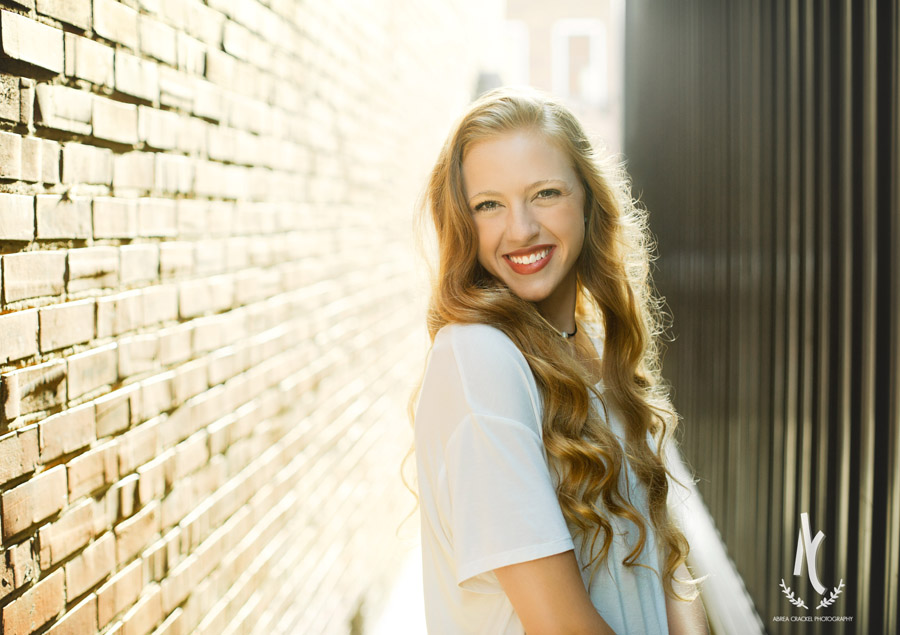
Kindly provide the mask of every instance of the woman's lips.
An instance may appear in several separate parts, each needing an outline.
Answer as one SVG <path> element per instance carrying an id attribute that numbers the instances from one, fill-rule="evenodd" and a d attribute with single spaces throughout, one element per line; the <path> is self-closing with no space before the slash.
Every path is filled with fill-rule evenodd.
<path id="1" fill-rule="evenodd" d="M 525 252 L 521 251 L 505 254 L 503 258 L 514 272 L 524 275 L 533 274 L 545 267 L 550 261 L 555 250 L 555 246 L 543 246 Z M 515 262 L 513 258 L 520 261 Z"/>

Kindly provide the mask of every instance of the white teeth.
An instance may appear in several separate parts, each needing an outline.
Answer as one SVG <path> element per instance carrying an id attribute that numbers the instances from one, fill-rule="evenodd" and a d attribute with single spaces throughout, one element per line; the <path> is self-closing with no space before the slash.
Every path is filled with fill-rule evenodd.
<path id="1" fill-rule="evenodd" d="M 536 252 L 527 256 L 509 256 L 509 259 L 516 264 L 531 264 L 546 257 L 551 249 L 547 248 L 539 252 Z"/>

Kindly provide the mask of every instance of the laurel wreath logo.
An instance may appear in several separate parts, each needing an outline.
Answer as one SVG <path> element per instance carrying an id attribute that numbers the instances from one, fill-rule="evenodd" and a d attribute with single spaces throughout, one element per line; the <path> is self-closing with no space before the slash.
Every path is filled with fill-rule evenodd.
<path id="1" fill-rule="evenodd" d="M 817 609 L 830 606 L 834 603 L 841 593 L 844 585 L 842 579 L 839 582 L 839 586 L 833 588 L 833 590 L 829 597 L 823 599 L 816 608 Z"/>
<path id="2" fill-rule="evenodd" d="M 808 607 L 801 598 L 795 598 L 794 594 L 789 587 L 787 587 L 783 579 L 781 581 L 781 587 L 784 593 L 787 598 L 793 605 L 801 608 L 808 609 Z"/>

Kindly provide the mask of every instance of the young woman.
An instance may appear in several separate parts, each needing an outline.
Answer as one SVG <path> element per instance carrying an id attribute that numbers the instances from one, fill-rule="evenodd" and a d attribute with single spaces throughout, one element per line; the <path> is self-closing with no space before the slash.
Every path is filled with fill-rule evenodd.
<path id="1" fill-rule="evenodd" d="M 426 206 L 437 233 L 438 267 L 428 313 L 428 327 L 433 344 L 415 408 L 414 429 L 420 505 L 427 626 L 430 634 L 707 633 L 706 616 L 684 563 L 689 546 L 666 509 L 670 481 L 662 449 L 677 423 L 659 374 L 656 342 L 658 305 L 650 289 L 648 237 L 644 213 L 633 205 L 625 178 L 603 166 L 576 118 L 561 104 L 539 91 L 496 89 L 480 97 L 461 118 L 442 149 L 428 184 Z"/>

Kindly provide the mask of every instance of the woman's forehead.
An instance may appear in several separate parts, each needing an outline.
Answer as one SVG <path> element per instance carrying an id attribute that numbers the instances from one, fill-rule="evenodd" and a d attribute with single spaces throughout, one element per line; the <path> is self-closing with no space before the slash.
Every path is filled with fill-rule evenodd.
<path id="1" fill-rule="evenodd" d="M 531 131 L 514 131 L 479 140 L 468 148 L 462 162 L 463 178 L 467 185 L 478 188 L 478 183 L 489 181 L 508 181 L 512 183 L 531 179 L 535 180 L 555 178 L 569 180 L 575 175 L 568 156 L 558 145 L 544 135 Z"/>

